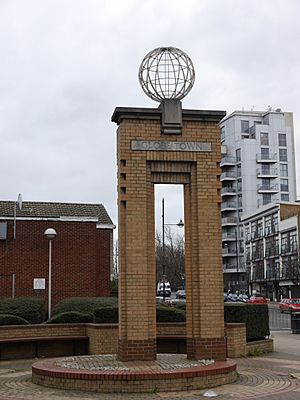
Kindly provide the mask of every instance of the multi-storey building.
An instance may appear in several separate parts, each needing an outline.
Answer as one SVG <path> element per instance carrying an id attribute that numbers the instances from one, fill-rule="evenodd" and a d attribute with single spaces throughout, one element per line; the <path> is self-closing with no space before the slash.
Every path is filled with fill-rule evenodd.
<path id="1" fill-rule="evenodd" d="M 300 204 L 290 203 L 277 203 L 261 207 L 257 212 L 241 218 L 244 226 L 245 255 L 248 279 L 251 292 L 257 291 L 273 300 L 278 300 L 283 297 L 300 297 L 299 238 Z"/>
<path id="2" fill-rule="evenodd" d="M 280 201 L 291 202 L 296 202 L 296 186 L 293 125 L 293 114 L 289 112 L 283 112 L 278 108 L 276 111 L 270 110 L 266 112 L 252 111 L 236 111 L 224 118 L 220 124 L 223 156 L 221 162 L 222 173 L 221 177 L 222 187 L 221 191 L 222 199 L 221 209 L 222 213 L 222 237 L 224 281 L 224 289 L 246 291 L 248 287 L 244 254 L 243 230 L 241 223 L 241 215 L 255 213 L 260 206 Z"/>

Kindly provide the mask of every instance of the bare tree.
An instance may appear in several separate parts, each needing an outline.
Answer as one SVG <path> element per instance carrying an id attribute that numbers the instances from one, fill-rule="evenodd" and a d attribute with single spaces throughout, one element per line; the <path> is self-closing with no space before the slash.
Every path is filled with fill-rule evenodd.
<path id="1" fill-rule="evenodd" d="M 174 235 L 169 227 L 165 227 L 164 265 L 165 263 L 165 274 L 170 281 L 172 290 L 184 287 L 185 278 L 184 259 L 185 251 L 184 240 L 183 236 L 179 235 Z M 163 273 L 163 250 L 162 235 L 156 232 L 156 265 L 157 281 L 162 277 Z"/>

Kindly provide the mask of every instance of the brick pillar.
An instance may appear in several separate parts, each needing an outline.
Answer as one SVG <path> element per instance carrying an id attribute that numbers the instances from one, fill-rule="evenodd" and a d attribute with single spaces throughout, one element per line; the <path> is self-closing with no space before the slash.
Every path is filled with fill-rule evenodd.
<path id="1" fill-rule="evenodd" d="M 217 124 L 226 113 L 218 111 L 183 110 L 183 127 L 180 133 L 166 135 L 161 129 L 161 109 L 147 109 L 117 108 L 111 119 L 119 125 L 117 142 L 118 150 L 118 194 L 119 228 L 119 336 L 118 358 L 122 360 L 151 360 L 156 358 L 156 304 L 155 300 L 156 282 L 154 214 L 154 184 L 184 184 L 186 256 L 185 261 L 187 305 L 187 354 L 190 359 L 212 358 L 216 360 L 226 359 L 226 346 L 224 337 L 223 282 L 221 243 L 220 180 L 220 136 Z"/>

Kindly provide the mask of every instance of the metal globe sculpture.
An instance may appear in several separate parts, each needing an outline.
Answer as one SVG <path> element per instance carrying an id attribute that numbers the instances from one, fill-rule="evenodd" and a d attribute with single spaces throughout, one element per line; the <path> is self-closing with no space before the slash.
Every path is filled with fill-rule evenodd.
<path id="1" fill-rule="evenodd" d="M 141 64 L 139 70 L 139 81 L 143 90 L 147 96 L 156 101 L 160 102 L 166 99 L 175 99 L 180 100 L 186 96 L 193 86 L 195 78 L 195 73 L 192 61 L 188 55 L 180 49 L 173 47 L 161 47 L 153 50 L 146 55 Z"/>

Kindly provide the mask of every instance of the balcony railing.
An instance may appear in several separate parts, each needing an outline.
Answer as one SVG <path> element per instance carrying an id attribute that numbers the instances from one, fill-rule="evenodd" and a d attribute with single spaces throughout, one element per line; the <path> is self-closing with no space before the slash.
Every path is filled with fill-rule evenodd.
<path id="1" fill-rule="evenodd" d="M 222 251 L 222 255 L 225 256 L 234 256 L 235 258 L 236 254 L 237 256 L 236 249 L 227 248 L 223 248 Z"/>
<path id="2" fill-rule="evenodd" d="M 226 166 L 226 165 L 230 166 L 234 166 L 236 163 L 236 158 L 234 157 L 228 156 L 224 156 L 226 157 L 222 157 L 221 160 L 220 166 L 223 167 L 221 166 Z"/>
<path id="3" fill-rule="evenodd" d="M 277 177 L 278 175 L 278 170 L 275 168 L 266 169 L 258 168 L 257 171 L 257 177 Z"/>
<path id="4" fill-rule="evenodd" d="M 258 162 L 277 162 L 277 154 L 275 153 L 267 153 L 269 154 L 258 153 L 256 156 L 257 163 Z"/>
<path id="5" fill-rule="evenodd" d="M 257 187 L 258 192 L 275 193 L 279 192 L 278 191 L 278 186 L 277 184 L 273 185 L 264 185 L 258 184 Z"/>
<path id="6" fill-rule="evenodd" d="M 223 172 L 220 177 L 221 182 L 222 181 L 227 180 L 235 180 L 236 178 L 236 172 L 234 171 L 226 171 L 228 172 Z"/>
<path id="7" fill-rule="evenodd" d="M 222 234 L 222 240 L 236 240 L 236 234 L 234 233 L 226 233 Z"/>
<path id="8" fill-rule="evenodd" d="M 223 202 L 221 205 L 221 210 L 229 209 L 230 210 L 236 210 L 237 208 L 237 206 L 235 202 Z"/>
<path id="9" fill-rule="evenodd" d="M 222 218 L 221 223 L 222 221 L 222 225 L 237 225 L 237 221 L 238 222 L 236 217 L 224 217 L 226 218 Z"/>
<path id="10" fill-rule="evenodd" d="M 235 195 L 236 193 L 236 188 L 228 187 L 223 187 L 221 190 L 221 195 Z"/>

